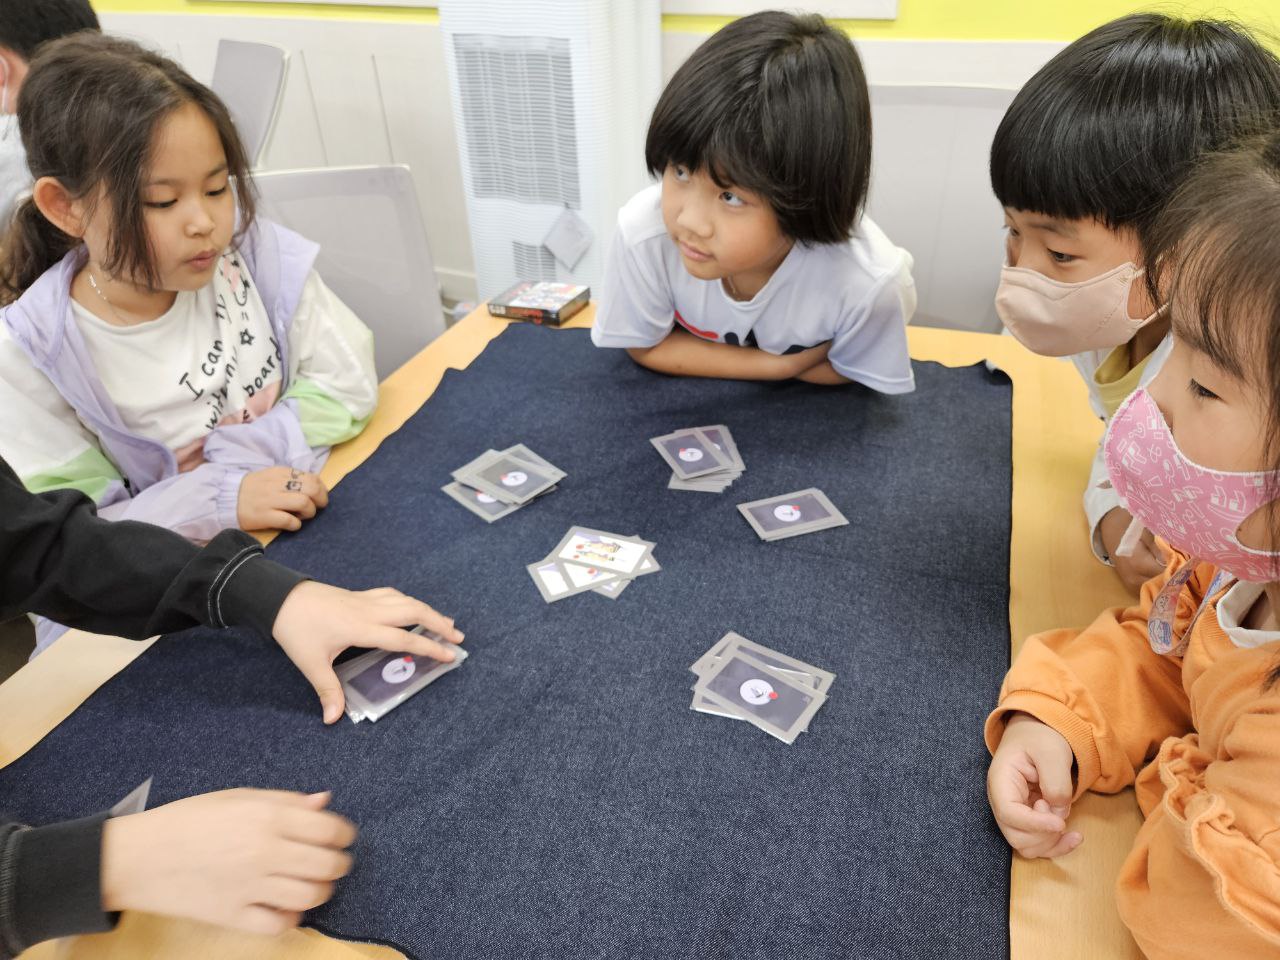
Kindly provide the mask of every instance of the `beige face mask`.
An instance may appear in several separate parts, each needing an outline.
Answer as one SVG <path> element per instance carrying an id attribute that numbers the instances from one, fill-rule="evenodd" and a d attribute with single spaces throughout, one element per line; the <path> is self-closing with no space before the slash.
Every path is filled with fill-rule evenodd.
<path id="1" fill-rule="evenodd" d="M 1009 332 L 1029 349 L 1038 354 L 1058 357 L 1114 347 L 1126 343 L 1142 328 L 1162 314 L 1160 308 L 1146 318 L 1136 320 L 1127 315 L 1131 287 L 1144 272 L 1129 261 L 1089 280 L 1073 283 L 1057 281 L 1031 269 L 1003 266 L 995 301 L 996 313 Z"/>

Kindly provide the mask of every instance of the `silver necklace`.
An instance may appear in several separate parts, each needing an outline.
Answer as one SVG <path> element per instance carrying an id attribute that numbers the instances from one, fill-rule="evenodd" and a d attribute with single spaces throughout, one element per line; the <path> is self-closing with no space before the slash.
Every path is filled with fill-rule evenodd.
<path id="1" fill-rule="evenodd" d="M 99 286 L 94 277 L 91 267 L 85 271 L 90 284 L 95 293 L 100 297 L 114 316 L 120 325 L 125 326 L 130 326 L 129 322 L 125 320 Z"/>

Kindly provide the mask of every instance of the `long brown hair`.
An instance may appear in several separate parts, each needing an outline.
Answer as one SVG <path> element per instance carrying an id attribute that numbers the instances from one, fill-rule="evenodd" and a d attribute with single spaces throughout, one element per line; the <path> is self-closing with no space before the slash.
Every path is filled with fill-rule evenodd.
<path id="1" fill-rule="evenodd" d="M 159 280 L 145 224 L 142 196 L 158 126 L 171 112 L 188 103 L 198 106 L 216 127 L 240 207 L 240 234 L 253 222 L 254 198 L 246 153 L 226 107 L 212 91 L 194 80 L 176 62 L 124 39 L 85 32 L 43 45 L 33 60 L 19 97 L 18 120 L 32 178 L 53 177 L 75 198 L 87 202 L 91 215 L 100 202 L 108 208 L 114 224 L 101 267 L 111 275 L 122 275 L 154 287 Z M 9 303 L 82 241 L 59 230 L 41 214 L 31 197 L 22 201 L 4 238 L 0 255 L 0 303 Z"/>
<path id="2" fill-rule="evenodd" d="M 1267 414 L 1262 440 L 1265 459 L 1271 469 L 1280 471 L 1280 129 L 1202 160 L 1157 219 L 1145 251 L 1148 261 L 1147 283 L 1154 302 L 1168 302 L 1175 336 L 1206 354 L 1216 365 L 1257 389 L 1264 399 Z M 1272 543 L 1280 543 L 1280 511 L 1272 510 Z M 1269 673 L 1268 684 L 1280 681 L 1279 660 Z M 1274 483 L 1269 496 L 1280 496 L 1280 484 Z"/>

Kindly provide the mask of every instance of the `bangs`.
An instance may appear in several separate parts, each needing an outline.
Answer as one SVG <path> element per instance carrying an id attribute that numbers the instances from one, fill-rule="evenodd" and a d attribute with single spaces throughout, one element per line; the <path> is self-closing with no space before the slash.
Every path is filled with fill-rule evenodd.
<path id="1" fill-rule="evenodd" d="M 769 175 L 770 160 L 765 153 L 758 119 L 754 122 L 744 109 L 736 117 L 722 113 L 713 121 L 705 122 L 704 117 L 693 111 L 673 117 L 660 137 L 653 137 L 646 158 L 647 167 L 653 176 L 660 178 L 668 165 L 681 165 L 692 171 L 704 171 L 721 188 L 739 187 L 760 193 L 766 192 L 771 182 Z"/>
<path id="2" fill-rule="evenodd" d="M 989 157 L 992 187 L 1001 205 L 1064 219 L 1093 219 L 1113 230 L 1130 226 L 1143 234 L 1202 153 L 1226 148 L 1239 137 L 1268 131 L 1280 116 L 1280 61 L 1240 26 L 1225 21 L 1175 19 L 1159 14 L 1135 14 L 1099 27 L 1061 51 L 1019 91 L 996 132 Z"/>
<path id="3" fill-rule="evenodd" d="M 1180 340 L 1207 355 L 1220 369 L 1263 390 L 1280 415 L 1280 143 L 1273 144 L 1275 164 L 1270 171 L 1260 168 L 1258 150 L 1242 151 L 1211 158 L 1175 197 L 1154 228 L 1148 252 L 1149 261 L 1148 286 L 1155 302 L 1168 302 L 1173 330 Z"/>

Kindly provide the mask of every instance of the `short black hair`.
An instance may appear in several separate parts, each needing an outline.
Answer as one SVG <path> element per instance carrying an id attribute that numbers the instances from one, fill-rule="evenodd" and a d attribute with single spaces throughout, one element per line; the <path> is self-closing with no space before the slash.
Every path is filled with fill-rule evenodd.
<path id="1" fill-rule="evenodd" d="M 39 45 L 83 30 L 100 30 L 100 23 L 88 0 L 0 0 L 0 44 L 30 61 Z"/>
<path id="2" fill-rule="evenodd" d="M 1237 139 L 1264 131 L 1280 121 L 1280 60 L 1239 24 L 1222 20 L 1176 18 L 1153 12 L 1125 16 L 1091 31 L 1056 55 L 1020 90 L 998 128 L 991 148 L 990 169 L 992 187 L 1001 205 L 1064 219 L 1094 219 L 1111 229 L 1134 228 L 1142 245 L 1154 219 L 1201 154 L 1223 148 Z"/>
<path id="3" fill-rule="evenodd" d="M 860 59 L 850 39 L 820 16 L 767 11 L 733 21 L 704 42 L 676 72 L 656 105 L 646 136 L 646 164 L 651 175 L 660 177 L 670 164 L 706 171 L 718 184 L 738 186 L 759 194 L 771 207 L 784 234 L 801 243 L 834 243 L 846 240 L 858 223 L 869 185 L 871 158 L 871 122 L 869 96 Z"/>

